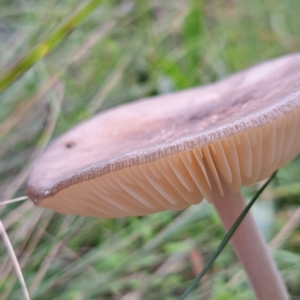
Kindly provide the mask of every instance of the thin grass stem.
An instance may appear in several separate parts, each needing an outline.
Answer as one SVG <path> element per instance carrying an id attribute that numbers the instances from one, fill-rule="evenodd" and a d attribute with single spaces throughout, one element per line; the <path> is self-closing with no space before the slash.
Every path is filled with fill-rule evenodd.
<path id="1" fill-rule="evenodd" d="M 3 206 L 9 204 L 17 202 L 23 201 L 28 199 L 28 196 L 22 196 L 20 197 L 8 200 L 2 201 L 0 202 L 0 206 L 3 205 Z"/>
<path id="2" fill-rule="evenodd" d="M 13 264 L 19 281 L 23 291 L 24 299 L 29 300 L 30 300 L 30 297 L 21 269 L 11 243 L 5 229 L 1 220 L 0 221 L 0 233 L 2 236 L 4 243 L 11 258 Z"/>

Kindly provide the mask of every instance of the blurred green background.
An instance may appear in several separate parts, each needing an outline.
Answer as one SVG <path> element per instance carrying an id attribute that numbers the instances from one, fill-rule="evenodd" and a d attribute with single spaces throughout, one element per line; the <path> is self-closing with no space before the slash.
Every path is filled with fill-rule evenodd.
<path id="1" fill-rule="evenodd" d="M 5 88 L 0 95 L 0 200 L 24 195 L 23 184 L 32 162 L 45 148 L 50 140 L 82 120 L 110 107 L 145 97 L 179 90 L 215 81 L 258 62 L 297 51 L 300 47 L 300 0 L 240 0 L 218 1 L 124 0 L 120 1 L 104 1 L 91 9 L 91 13 L 70 32 L 63 31 L 60 37 L 62 41 L 42 59 L 34 62 L 32 67 L 14 83 Z M 33 206 L 30 201 L 0 207 L 0 216 L 15 250 L 32 299 L 81 300 L 85 299 L 160 300 L 178 299 L 225 235 L 213 208 L 205 202 L 181 212 L 164 212 L 144 217 L 110 220 L 59 215 Z M 293 299 L 300 299 L 300 212 L 298 208 L 300 193 L 300 161 L 299 157 L 279 172 L 276 180 L 260 199 L 253 211 L 260 227 L 273 250 L 274 256 Z M 66 0 L 40 1 L 0 0 L 0 71 L 4 74 L 27 53 L 28 53 L 89 1 Z M 228 245 L 196 290 L 187 299 L 240 299 L 245 300 L 254 298 L 230 245 Z M 23 299 L 22 292 L 6 249 L 0 241 L 0 299 Z M 259 185 L 243 189 L 247 198 L 252 196 Z"/>

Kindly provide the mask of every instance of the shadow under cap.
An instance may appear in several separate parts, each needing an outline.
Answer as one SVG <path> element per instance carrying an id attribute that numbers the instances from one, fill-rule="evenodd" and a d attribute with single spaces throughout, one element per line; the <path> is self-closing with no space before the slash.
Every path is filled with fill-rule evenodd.
<path id="1" fill-rule="evenodd" d="M 250 184 L 266 177 L 296 156 L 300 149 L 299 141 L 296 137 L 296 128 L 299 128 L 300 92 L 300 54 L 295 54 L 266 62 L 236 74 L 216 83 L 167 95 L 144 99 L 108 110 L 78 125 L 54 141 L 34 165 L 27 180 L 26 189 L 29 196 L 36 204 L 54 209 L 64 213 L 80 214 L 81 208 L 68 208 L 76 196 L 83 207 L 86 200 L 93 204 L 82 214 L 109 217 L 122 217 L 137 214 L 141 215 L 166 209 L 178 210 L 199 202 L 204 197 L 209 199 L 211 185 L 207 177 L 214 178 L 221 194 L 223 181 L 234 191 L 238 191 L 241 184 Z M 94 211 L 95 197 L 101 197 L 104 213 Z M 120 206 L 122 201 L 133 205 L 132 209 L 122 210 Z M 115 206 L 120 210 L 113 214 Z M 146 197 L 152 198 L 147 204 Z M 261 162 L 253 163 L 257 158 Z M 133 192 L 133 187 L 140 187 Z"/>

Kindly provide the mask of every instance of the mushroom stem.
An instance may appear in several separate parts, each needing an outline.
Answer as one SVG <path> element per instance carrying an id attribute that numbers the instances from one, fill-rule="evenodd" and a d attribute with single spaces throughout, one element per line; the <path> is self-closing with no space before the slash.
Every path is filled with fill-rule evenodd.
<path id="1" fill-rule="evenodd" d="M 249 212 L 233 236 L 231 240 L 232 243 L 239 260 L 243 266 L 253 289 L 258 300 L 283 300 L 290 299 L 282 279 L 269 251 L 268 247 L 256 225 L 252 216 Z M 226 231 L 228 231 L 244 209 L 246 204 L 241 193 L 235 194 L 224 183 L 223 188 L 224 196 L 221 196 L 216 187 L 212 187 L 212 198 L 211 200 L 219 215 Z"/>

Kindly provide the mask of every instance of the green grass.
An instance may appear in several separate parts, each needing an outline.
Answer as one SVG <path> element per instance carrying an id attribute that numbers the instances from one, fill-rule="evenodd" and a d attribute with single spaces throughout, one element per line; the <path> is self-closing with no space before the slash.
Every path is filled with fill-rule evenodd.
<path id="1" fill-rule="evenodd" d="M 300 47 L 299 29 L 300 25 L 300 4 L 299 0 L 231 1 L 183 1 L 126 1 L 105 1 L 90 14 L 70 33 L 61 35 L 61 41 L 23 74 L 18 72 L 19 80 L 14 75 L 6 83 L 0 97 L 0 196 L 2 200 L 25 194 L 22 187 L 31 162 L 44 148 L 48 141 L 84 119 L 102 110 L 143 97 L 179 90 L 215 81 L 239 70 L 264 60 L 297 51 Z M 194 251 L 205 262 L 217 247 L 225 232 L 210 204 L 204 203 L 181 212 L 166 212 L 138 218 L 107 220 L 59 215 L 34 207 L 29 201 L 0 208 L 0 215 L 15 250 L 32 298 L 38 300 L 99 299 L 103 300 L 126 299 L 167 300 L 178 299 L 195 277 L 193 267 L 197 263 L 190 258 Z M 3 1 L 0 12 L 0 74 L 5 74 L 26 53 L 30 53 L 87 3 L 73 0 L 65 1 Z M 269 216 L 260 220 L 261 229 L 271 241 L 299 206 L 300 192 L 300 157 L 278 172 L 277 179 L 255 207 L 259 217 L 267 206 Z M 201 285 L 186 298 L 190 300 L 254 299 L 243 275 L 234 284 L 230 279 L 241 270 L 231 246 L 227 246 L 208 272 Z M 300 227 L 296 224 L 293 230 L 273 253 L 293 299 L 300 299 Z M 22 291 L 4 245 L 0 243 L 0 299 L 22 299 Z M 249 200 L 255 191 L 255 187 L 243 189 Z"/>

